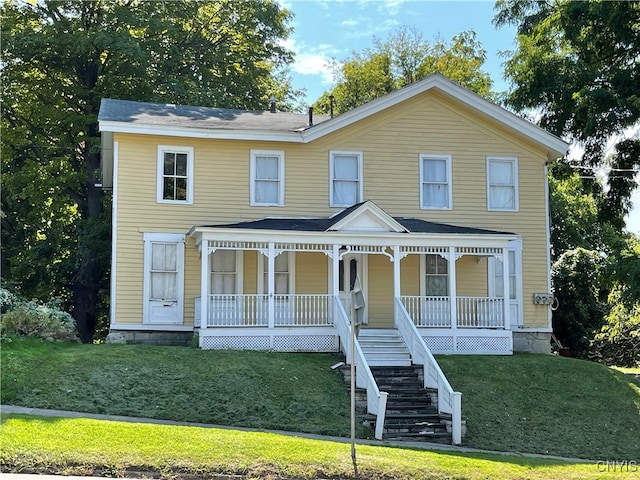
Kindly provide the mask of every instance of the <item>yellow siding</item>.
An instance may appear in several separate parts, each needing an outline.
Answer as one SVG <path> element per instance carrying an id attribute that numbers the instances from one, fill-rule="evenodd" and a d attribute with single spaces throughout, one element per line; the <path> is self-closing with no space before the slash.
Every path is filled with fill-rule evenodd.
<path id="1" fill-rule="evenodd" d="M 367 301 L 369 322 L 367 327 L 374 328 L 393 328 L 393 265 L 386 256 L 380 255 L 368 255 L 368 296 Z"/>
<path id="2" fill-rule="evenodd" d="M 401 260 L 401 295 L 414 296 L 420 295 L 420 255 L 410 255 Z"/>
<path id="3" fill-rule="evenodd" d="M 326 256 L 321 253 L 296 253 L 296 279 L 295 292 L 299 294 L 323 294 L 327 293 L 328 287 L 328 261 Z"/>
<path id="4" fill-rule="evenodd" d="M 487 268 L 488 262 L 486 257 L 464 256 L 456 261 L 456 289 L 457 295 L 464 296 L 488 296 L 488 283 Z"/>
<path id="5" fill-rule="evenodd" d="M 526 326 L 547 326 L 547 308 L 532 305 L 532 293 L 547 291 L 544 179 L 545 151 L 499 125 L 432 90 L 309 144 L 294 144 L 274 142 L 195 139 L 148 135 L 116 134 L 114 139 L 119 143 L 116 313 L 117 323 L 140 323 L 142 318 L 143 232 L 187 233 L 192 226 L 242 221 L 270 216 L 326 216 L 339 210 L 329 207 L 329 150 L 354 150 L 364 152 L 364 197 L 373 201 L 391 215 L 417 217 L 438 222 L 517 233 L 523 237 L 524 315 Z M 194 147 L 194 205 L 156 204 L 156 160 L 158 144 Z M 249 202 L 249 153 L 252 148 L 285 151 L 285 207 L 250 207 Z M 420 152 L 452 155 L 453 210 L 423 210 L 419 208 L 419 156 Z M 487 156 L 518 156 L 520 212 L 488 212 L 486 205 L 486 160 Z M 369 298 L 381 304 L 380 318 L 386 318 L 392 310 L 392 265 L 387 258 L 371 255 L 371 267 L 379 267 L 384 274 L 371 278 Z M 316 256 L 298 255 L 297 290 L 326 292 L 326 264 Z M 185 324 L 192 324 L 193 298 L 199 295 L 200 260 L 195 246 L 188 240 L 186 249 L 185 294 Z M 254 269 L 254 277 L 245 279 L 245 292 L 255 292 L 255 254 L 246 253 L 245 272 Z M 420 277 L 417 255 L 403 259 L 403 271 L 414 278 Z M 407 295 L 418 291 L 403 274 L 402 289 Z M 471 277 L 458 278 L 462 291 L 472 287 Z M 474 267 L 472 276 L 480 278 L 483 272 Z M 483 282 L 486 286 L 486 264 Z"/>
<path id="6" fill-rule="evenodd" d="M 243 293 L 250 294 L 257 294 L 257 285 L 258 259 L 262 260 L 262 255 L 258 255 L 257 251 L 245 251 L 243 254 L 243 269 L 244 273 L 243 280 Z"/>

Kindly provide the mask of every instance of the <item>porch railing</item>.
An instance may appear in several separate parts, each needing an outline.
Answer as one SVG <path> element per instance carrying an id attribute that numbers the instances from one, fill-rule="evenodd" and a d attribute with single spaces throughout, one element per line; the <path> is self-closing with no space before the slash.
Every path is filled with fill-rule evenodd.
<path id="1" fill-rule="evenodd" d="M 417 326 L 426 327 L 443 327 L 447 328 L 451 326 L 451 320 L 450 297 L 446 296 L 401 296 L 401 300 L 410 317 L 414 320 Z"/>
<path id="2" fill-rule="evenodd" d="M 462 296 L 456 296 L 456 326 L 463 328 L 504 328 L 504 299 L 492 297 Z M 452 327 L 450 297 L 448 296 L 401 296 L 400 300 L 409 316 L 418 327 L 448 328 Z"/>
<path id="3" fill-rule="evenodd" d="M 367 411 L 372 414 L 376 415 L 375 439 L 382 439 L 386 412 L 387 396 L 387 392 L 381 392 L 378 386 L 362 351 L 357 339 L 354 341 L 355 351 L 351 352 L 351 330 L 352 326 L 341 302 L 339 296 L 333 296 L 333 314 L 334 324 L 339 335 L 342 349 L 345 354 L 348 364 L 355 363 L 356 373 L 356 383 L 357 387 L 366 389 L 367 401 Z"/>
<path id="4" fill-rule="evenodd" d="M 420 334 L 400 298 L 396 298 L 395 320 L 398 330 L 411 354 L 413 363 L 423 365 L 424 373 L 424 387 L 438 389 L 438 411 L 442 413 L 448 413 L 452 415 L 452 442 L 459 445 L 462 440 L 461 393 L 454 391 Z"/>
<path id="5" fill-rule="evenodd" d="M 504 298 L 456 296 L 457 316 L 457 327 L 484 328 L 504 328 Z"/>
<path id="6" fill-rule="evenodd" d="M 207 327 L 211 328 L 220 327 L 242 327 L 269 326 L 269 294 L 213 294 L 209 296 Z M 332 324 L 331 311 L 332 295 L 324 294 L 314 294 L 302 295 L 297 294 L 293 295 L 274 295 L 274 326 L 327 326 Z M 195 301 L 196 317 L 199 318 L 199 297 Z"/>

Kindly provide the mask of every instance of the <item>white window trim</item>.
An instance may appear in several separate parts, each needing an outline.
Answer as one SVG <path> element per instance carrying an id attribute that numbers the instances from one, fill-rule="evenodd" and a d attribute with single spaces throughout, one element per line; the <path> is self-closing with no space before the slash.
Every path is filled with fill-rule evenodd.
<path id="1" fill-rule="evenodd" d="M 264 276 L 265 272 L 264 263 L 266 256 L 259 253 L 257 260 L 258 263 L 257 268 L 257 294 L 268 294 L 268 286 L 264 282 Z M 289 278 L 289 295 L 295 295 L 295 270 L 296 272 L 295 264 L 296 252 L 290 251 L 280 253 L 280 255 L 288 255 L 288 266 L 289 270 L 288 274 Z"/>
<path id="2" fill-rule="evenodd" d="M 519 211 L 519 185 L 518 162 L 518 157 L 486 156 L 486 181 L 487 207 L 488 211 L 498 211 L 515 212 Z M 493 160 L 503 162 L 510 162 L 513 164 L 514 186 L 514 208 L 496 208 L 491 206 L 491 194 L 490 171 L 490 165 Z"/>
<path id="3" fill-rule="evenodd" d="M 451 155 L 433 154 L 419 154 L 419 168 L 420 206 L 421 209 L 430 210 L 452 210 L 453 206 L 452 183 L 452 159 Z M 430 206 L 426 206 L 424 203 L 423 193 L 424 187 L 423 165 L 425 160 L 431 160 L 429 159 L 438 160 L 446 160 L 446 169 L 448 192 L 448 200 L 447 198 L 448 205 L 444 207 Z"/>
<path id="4" fill-rule="evenodd" d="M 284 170 L 285 166 L 285 155 L 284 151 L 266 150 L 250 150 L 250 206 L 284 206 L 285 180 Z M 277 156 L 279 160 L 278 163 L 278 180 L 279 184 L 278 195 L 278 201 L 275 203 L 260 203 L 255 200 L 256 162 L 256 156 Z"/>
<path id="5" fill-rule="evenodd" d="M 363 202 L 363 153 L 360 151 L 330 151 L 329 158 L 329 195 L 330 207 L 349 207 L 353 205 L 349 204 L 340 204 L 334 203 L 334 191 L 333 187 L 334 179 L 334 156 L 339 155 L 352 155 L 357 157 L 358 161 L 358 198 L 356 202 L 357 203 Z"/>
<path id="6" fill-rule="evenodd" d="M 153 242 L 177 243 L 176 257 L 177 275 L 177 286 L 176 290 L 177 300 L 177 308 L 180 315 L 177 324 L 182 324 L 184 320 L 184 292 L 185 234 L 156 233 L 143 233 L 143 240 L 144 244 L 143 257 L 143 324 L 152 324 L 150 317 L 150 307 L 151 265 L 152 256 L 151 253 L 151 246 Z"/>
<path id="7" fill-rule="evenodd" d="M 508 251 L 515 251 L 515 265 L 516 291 L 516 296 L 515 300 L 518 305 L 518 319 L 511 319 L 512 325 L 523 325 L 523 286 L 522 263 L 522 239 L 509 241 Z M 494 256 L 488 263 L 488 267 L 487 271 L 488 275 L 488 293 L 490 297 L 495 297 L 495 285 L 494 281 L 495 277 L 495 271 L 496 265 Z"/>
<path id="8" fill-rule="evenodd" d="M 194 172 L 194 148 L 185 146 L 158 145 L 157 152 L 157 203 L 170 204 L 189 205 L 193 204 L 193 197 L 195 177 Z M 163 198 L 163 183 L 164 161 L 164 152 L 179 153 L 187 153 L 187 200 L 168 200 Z"/>
<path id="9" fill-rule="evenodd" d="M 437 255 L 444 259 L 448 262 L 448 267 L 446 275 L 448 282 L 451 276 L 451 267 L 455 268 L 455 264 L 449 266 L 450 260 L 448 256 L 437 253 L 431 253 L 429 254 L 421 254 L 420 257 L 420 284 L 419 282 L 420 294 L 422 296 L 427 296 L 426 291 L 427 281 L 426 283 L 427 271 L 427 255 Z M 451 291 L 450 293 L 449 283 L 447 283 L 447 289 L 448 293 L 445 297 L 451 297 Z"/>

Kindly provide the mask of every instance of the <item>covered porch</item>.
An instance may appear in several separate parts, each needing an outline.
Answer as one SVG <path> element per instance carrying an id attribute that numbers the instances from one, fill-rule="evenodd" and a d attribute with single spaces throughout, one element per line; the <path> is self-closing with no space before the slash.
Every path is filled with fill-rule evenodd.
<path id="1" fill-rule="evenodd" d="M 200 296 L 195 299 L 195 323 L 199 330 L 199 340 L 201 348 L 267 349 L 281 351 L 338 351 L 342 349 L 335 316 L 350 313 L 350 295 L 356 276 L 360 279 L 366 303 L 364 328 L 397 329 L 399 322 L 409 319 L 433 353 L 481 353 L 510 354 L 512 350 L 511 322 L 516 313 L 510 292 L 513 287 L 514 257 L 509 254 L 509 244 L 518 238 L 514 234 L 439 224 L 422 220 L 390 216 L 370 201 L 346 209 L 330 218 L 284 219 L 273 218 L 234 224 L 196 227 L 191 231 L 200 252 Z M 492 279 L 501 286 L 491 288 Z"/>

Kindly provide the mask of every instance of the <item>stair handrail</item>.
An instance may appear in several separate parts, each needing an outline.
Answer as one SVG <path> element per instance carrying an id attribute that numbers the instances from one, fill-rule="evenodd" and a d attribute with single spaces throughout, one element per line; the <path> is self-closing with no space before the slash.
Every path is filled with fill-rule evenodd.
<path id="1" fill-rule="evenodd" d="M 448 413 L 452 415 L 452 444 L 460 444 L 462 439 L 461 392 L 455 392 L 416 327 L 399 297 L 396 297 L 395 321 L 397 329 L 410 352 L 413 363 L 423 365 L 424 388 L 436 388 L 438 392 L 438 413 Z"/>
<path id="2" fill-rule="evenodd" d="M 388 393 L 380 391 L 374 377 L 363 353 L 357 338 L 355 339 L 354 346 L 355 352 L 351 352 L 351 324 L 338 295 L 334 295 L 333 302 L 333 314 L 334 325 L 340 338 L 340 343 L 349 365 L 354 360 L 356 369 L 356 383 L 357 387 L 366 389 L 367 398 L 367 411 L 371 414 L 376 415 L 375 438 L 381 440 L 383 435 L 387 400 Z"/>

